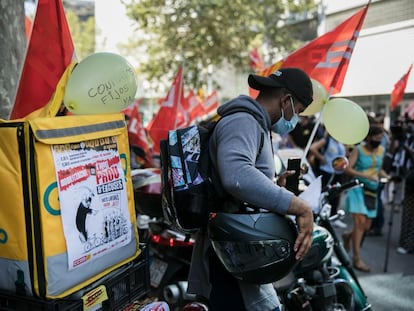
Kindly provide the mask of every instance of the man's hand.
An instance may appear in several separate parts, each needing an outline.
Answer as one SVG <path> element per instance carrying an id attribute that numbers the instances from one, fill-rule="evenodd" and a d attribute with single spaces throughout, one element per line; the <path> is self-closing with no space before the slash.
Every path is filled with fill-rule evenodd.
<path id="1" fill-rule="evenodd" d="M 285 187 L 286 185 L 286 178 L 290 176 L 295 174 L 295 170 L 288 170 L 290 171 L 285 171 L 281 174 L 278 176 L 276 184 L 281 187 Z"/>
<path id="2" fill-rule="evenodd" d="M 298 229 L 298 236 L 295 242 L 294 246 L 294 250 L 296 254 L 295 258 L 298 260 L 302 260 L 305 256 L 309 250 L 312 244 L 313 232 L 313 226 L 314 220 L 312 210 L 310 206 L 304 201 L 296 197 L 294 197 L 288 209 L 287 213 L 296 216 L 296 222 Z"/>

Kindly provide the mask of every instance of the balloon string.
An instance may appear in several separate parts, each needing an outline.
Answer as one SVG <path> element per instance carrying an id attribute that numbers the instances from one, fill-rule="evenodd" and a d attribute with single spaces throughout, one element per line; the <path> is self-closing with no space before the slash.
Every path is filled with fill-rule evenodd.
<path id="1" fill-rule="evenodd" d="M 326 104 L 328 101 L 333 90 L 333 87 L 331 87 L 328 94 L 326 99 L 323 105 L 316 122 L 315 123 L 310 136 L 308 140 L 302 156 L 301 163 L 304 163 L 307 157 L 308 152 L 316 134 L 318 128 L 321 122 L 323 112 L 326 106 Z"/>

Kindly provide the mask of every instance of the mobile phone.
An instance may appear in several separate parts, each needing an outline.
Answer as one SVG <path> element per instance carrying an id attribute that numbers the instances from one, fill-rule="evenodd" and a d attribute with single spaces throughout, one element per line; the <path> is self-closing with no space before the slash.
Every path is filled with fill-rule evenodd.
<path id="1" fill-rule="evenodd" d="M 296 172 L 292 175 L 288 176 L 286 179 L 286 188 L 290 191 L 297 195 L 299 192 L 298 188 L 299 184 L 300 169 L 301 163 L 301 159 L 299 158 L 289 158 L 287 164 L 287 169 L 288 171 L 293 170 Z"/>

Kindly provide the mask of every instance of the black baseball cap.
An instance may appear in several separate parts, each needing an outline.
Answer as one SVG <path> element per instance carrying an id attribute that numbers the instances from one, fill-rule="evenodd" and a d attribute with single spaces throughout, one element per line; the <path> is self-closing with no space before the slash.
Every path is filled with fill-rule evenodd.
<path id="1" fill-rule="evenodd" d="M 253 74 L 250 74 L 248 78 L 248 83 L 251 88 L 258 90 L 262 90 L 268 88 L 280 88 L 282 87 L 288 89 L 298 99 L 299 99 L 302 104 L 307 107 L 313 100 L 313 92 L 312 83 L 308 75 L 302 70 L 298 68 L 281 68 L 271 74 L 267 77 L 262 76 Z"/>

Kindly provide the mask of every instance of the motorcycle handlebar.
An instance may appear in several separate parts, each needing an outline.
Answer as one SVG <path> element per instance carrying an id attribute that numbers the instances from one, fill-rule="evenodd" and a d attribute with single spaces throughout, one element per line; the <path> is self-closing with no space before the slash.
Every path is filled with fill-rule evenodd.
<path id="1" fill-rule="evenodd" d="M 358 186 L 362 187 L 364 185 L 358 181 L 360 180 L 354 179 L 344 184 L 342 184 L 338 183 L 333 185 L 330 185 L 326 190 L 329 196 L 340 193 L 353 187 Z"/>

